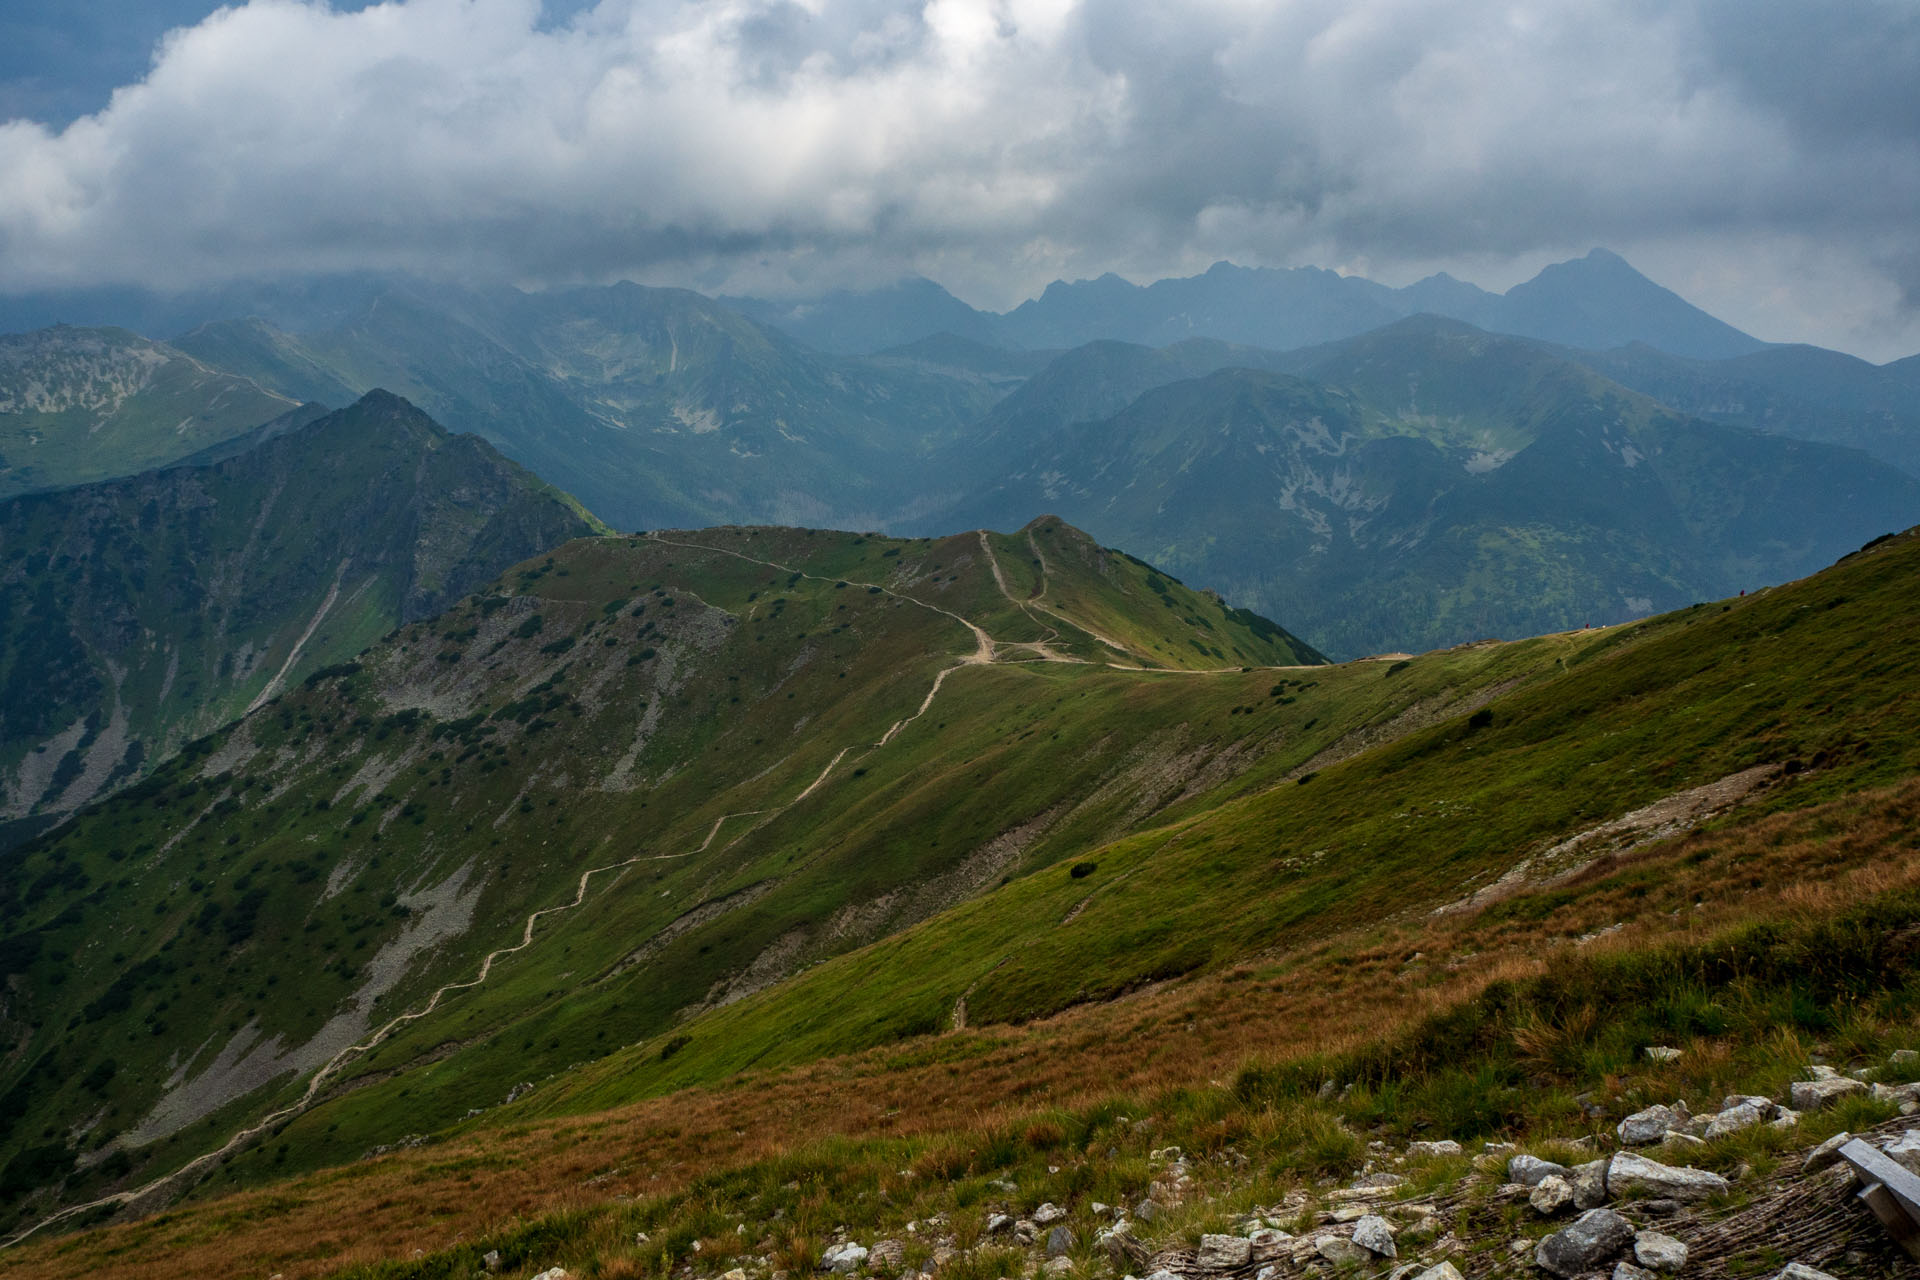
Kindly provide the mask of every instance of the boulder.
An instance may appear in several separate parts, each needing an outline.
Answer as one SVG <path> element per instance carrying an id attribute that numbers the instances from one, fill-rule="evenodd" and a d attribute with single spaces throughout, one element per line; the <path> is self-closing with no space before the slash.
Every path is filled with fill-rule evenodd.
<path id="1" fill-rule="evenodd" d="M 1095 1236 L 1095 1243 L 1105 1251 L 1124 1271 L 1127 1261 L 1144 1261 L 1147 1255 L 1146 1249 L 1133 1235 L 1131 1223 L 1123 1217 L 1110 1227 L 1102 1230 Z"/>
<path id="2" fill-rule="evenodd" d="M 1724 1110 L 1710 1118 L 1703 1137 L 1710 1141 L 1753 1127 L 1765 1121 L 1767 1112 L 1753 1103 L 1744 1103 L 1732 1108 Z"/>
<path id="3" fill-rule="evenodd" d="M 1134 1207 L 1133 1216 L 1143 1222 L 1151 1223 L 1158 1217 L 1161 1211 L 1160 1205 L 1150 1197 L 1142 1201 Z"/>
<path id="4" fill-rule="evenodd" d="M 1718 1174 L 1689 1167 L 1668 1166 L 1632 1153 L 1619 1153 L 1613 1157 L 1606 1170 L 1606 1189 L 1608 1194 L 1615 1197 L 1634 1192 L 1686 1201 L 1700 1200 L 1728 1190 L 1729 1182 Z"/>
<path id="5" fill-rule="evenodd" d="M 1385 1219 L 1376 1215 L 1369 1215 L 1354 1223 L 1353 1242 L 1377 1257 L 1390 1258 L 1398 1257 L 1394 1229 Z"/>
<path id="6" fill-rule="evenodd" d="M 1889 1056 L 1888 1061 L 1889 1065 L 1896 1067 L 1909 1067 L 1920 1066 L 1920 1052 L 1910 1048 L 1894 1050 Z"/>
<path id="7" fill-rule="evenodd" d="M 1061 1278 L 1071 1275 L 1074 1268 L 1073 1259 L 1063 1256 L 1051 1258 L 1040 1267 L 1041 1274 L 1052 1277 Z"/>
<path id="8" fill-rule="evenodd" d="M 1406 1153 L 1409 1158 L 1454 1157 L 1460 1156 L 1463 1152 L 1461 1145 L 1456 1141 L 1448 1139 L 1433 1141 L 1415 1141 L 1409 1144 Z"/>
<path id="9" fill-rule="evenodd" d="M 1618 1124 L 1616 1131 L 1620 1141 L 1627 1146 L 1644 1146 L 1662 1141 L 1669 1130 L 1678 1128 L 1686 1123 L 1689 1117 L 1683 1112 L 1665 1105 L 1655 1105 L 1629 1115 Z"/>
<path id="10" fill-rule="evenodd" d="M 1570 1280 L 1600 1269 L 1631 1245 L 1635 1236 L 1633 1227 L 1618 1214 L 1608 1209 L 1601 1208 L 1587 1211 L 1566 1227 L 1541 1240 L 1535 1252 L 1535 1261 L 1539 1267 L 1564 1280 Z"/>
<path id="11" fill-rule="evenodd" d="M 1892 1086 L 1876 1083 L 1869 1088 L 1873 1100 L 1897 1105 L 1920 1100 L 1920 1083 L 1909 1083 Z"/>
<path id="12" fill-rule="evenodd" d="M 1451 1261 L 1444 1261 L 1419 1273 L 1415 1280 L 1465 1280 L 1464 1276 Z"/>
<path id="13" fill-rule="evenodd" d="M 483 1255 L 482 1262 L 483 1270 L 489 1274 L 496 1274 L 502 1270 L 502 1256 L 498 1250 L 489 1250 Z"/>
<path id="14" fill-rule="evenodd" d="M 568 1280 L 569 1273 L 562 1267 L 556 1266 L 541 1272 L 534 1276 L 531 1280 Z"/>
<path id="15" fill-rule="evenodd" d="M 1048 1232 L 1045 1248 L 1048 1258 L 1060 1258 L 1068 1254 L 1077 1242 L 1071 1229 L 1063 1225 L 1056 1225 Z"/>
<path id="16" fill-rule="evenodd" d="M 1882 1144 L 1882 1148 L 1885 1154 L 1912 1171 L 1920 1174 L 1920 1130 L 1908 1129 L 1900 1136 Z"/>
<path id="17" fill-rule="evenodd" d="M 1525 1154 L 1514 1155 L 1507 1163 L 1507 1177 L 1510 1182 L 1530 1187 L 1536 1186 L 1547 1176 L 1565 1177 L 1569 1172 L 1566 1166 Z"/>
<path id="18" fill-rule="evenodd" d="M 1797 1262 L 1793 1262 L 1788 1264 L 1771 1279 L 1774 1280 L 1836 1280 L 1836 1278 L 1827 1273 Z"/>
<path id="19" fill-rule="evenodd" d="M 1287 1246 L 1294 1238 L 1287 1232 L 1271 1228 L 1261 1228 L 1252 1232 L 1248 1238 L 1251 1262 L 1260 1263 L 1270 1262 L 1288 1252 Z"/>
<path id="20" fill-rule="evenodd" d="M 1869 1086 L 1864 1082 L 1830 1072 L 1830 1069 L 1815 1067 L 1816 1072 L 1826 1071 L 1830 1073 L 1811 1080 L 1793 1082 L 1790 1088 L 1790 1105 L 1797 1111 L 1817 1110 L 1837 1099 L 1852 1094 L 1869 1092 Z"/>
<path id="21" fill-rule="evenodd" d="M 823 1252 L 820 1265 L 822 1269 L 839 1274 L 849 1274 L 857 1270 L 865 1263 L 869 1252 L 865 1247 L 853 1242 L 845 1242 L 831 1246 Z"/>
<path id="22" fill-rule="evenodd" d="M 1372 1263 L 1376 1257 L 1364 1247 L 1345 1237 L 1328 1234 L 1318 1237 L 1314 1242 L 1315 1252 L 1324 1260 L 1336 1266 L 1347 1264 Z"/>
<path id="23" fill-rule="evenodd" d="M 1049 1226 L 1063 1220 L 1068 1216 L 1067 1211 L 1050 1202 L 1046 1202 L 1037 1208 L 1030 1217 L 1037 1226 Z"/>
<path id="24" fill-rule="evenodd" d="M 1558 1176 L 1549 1176 L 1534 1187 L 1528 1198 L 1529 1205 L 1537 1212 L 1545 1216 L 1552 1216 L 1573 1207 L 1575 1198 L 1573 1185 L 1568 1179 Z"/>
<path id="25" fill-rule="evenodd" d="M 1787 1130 L 1797 1127 L 1801 1118 L 1800 1113 L 1789 1108 L 1781 1107 L 1776 1109 L 1776 1113 L 1772 1119 L 1767 1122 L 1770 1127 L 1779 1130 Z"/>
<path id="26" fill-rule="evenodd" d="M 1848 1131 L 1842 1131 L 1821 1143 L 1808 1152 L 1803 1162 L 1803 1172 L 1814 1172 L 1832 1165 L 1838 1161 L 1840 1148 L 1853 1139 Z"/>
<path id="27" fill-rule="evenodd" d="M 884 1239 L 873 1244 L 869 1251 L 867 1263 L 870 1269 L 880 1272 L 891 1273 L 901 1269 L 905 1259 L 905 1248 L 901 1241 L 890 1239 Z M 743 1274 L 740 1280 L 746 1280 Z"/>
<path id="28" fill-rule="evenodd" d="M 1207 1234 L 1201 1237 L 1194 1265 L 1203 1270 L 1216 1271 L 1235 1270 L 1248 1264 L 1252 1259 L 1252 1245 L 1250 1240 L 1235 1236 Z"/>
<path id="29" fill-rule="evenodd" d="M 1676 1238 L 1654 1231 L 1641 1231 L 1636 1235 L 1633 1247 L 1634 1260 L 1640 1266 L 1656 1272 L 1676 1272 L 1684 1267 L 1688 1256 L 1688 1247 Z"/>
<path id="30" fill-rule="evenodd" d="M 1654 1273 L 1626 1260 L 1622 1260 L 1616 1263 L 1611 1275 L 1611 1280 L 1657 1280 Z"/>
<path id="31" fill-rule="evenodd" d="M 1567 1179 L 1573 1186 L 1575 1208 L 1583 1211 L 1599 1207 L 1607 1202 L 1610 1192 L 1608 1177 L 1608 1160 L 1602 1159 L 1585 1163 L 1568 1172 Z"/>

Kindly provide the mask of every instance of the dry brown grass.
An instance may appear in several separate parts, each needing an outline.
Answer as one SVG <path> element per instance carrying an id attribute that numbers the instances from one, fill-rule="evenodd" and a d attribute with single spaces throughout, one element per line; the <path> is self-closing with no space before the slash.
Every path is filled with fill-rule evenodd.
<path id="1" fill-rule="evenodd" d="M 1539 975 L 1559 948 L 1581 946 L 1622 951 L 1667 941 L 1695 941 L 1754 919 L 1819 918 L 1880 894 L 1920 885 L 1920 779 L 1793 813 L 1739 821 L 1609 859 L 1534 898 L 1540 909 L 1434 917 L 1413 910 L 1386 924 L 1295 950 L 1283 940 L 1225 973 L 1150 989 L 1017 1028 L 991 1027 L 952 1033 L 977 1039 L 985 1051 L 967 1060 L 901 1067 L 900 1045 L 652 1100 L 601 1114 L 487 1131 L 61 1239 L 33 1241 L 0 1257 L 0 1272 L 122 1280 L 281 1273 L 289 1280 L 474 1239 L 537 1215 L 677 1190 L 702 1172 L 784 1154 L 822 1135 L 956 1135 L 925 1152 L 915 1173 L 936 1177 L 964 1166 L 967 1134 L 1012 1124 L 1031 1141 L 1050 1123 L 1036 1111 L 1226 1079 L 1246 1060 L 1336 1052 L 1390 1035 L 1421 1016 L 1474 997 L 1493 981 Z M 1577 1028 L 1537 1027 L 1527 1050 L 1549 1057 Z M 1690 1050 L 1707 1062 L 1726 1047 L 1702 1040 Z M 1616 924 L 1622 928 L 1582 944 L 1576 939 Z"/>

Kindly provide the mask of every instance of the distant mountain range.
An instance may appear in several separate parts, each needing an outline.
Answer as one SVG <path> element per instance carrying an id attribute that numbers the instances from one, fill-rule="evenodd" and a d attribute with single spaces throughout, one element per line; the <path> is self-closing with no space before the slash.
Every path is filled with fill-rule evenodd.
<path id="1" fill-rule="evenodd" d="M 128 474 L 169 461 L 252 428 L 297 406 L 299 400 L 270 391 L 230 370 L 209 366 L 180 350 L 123 330 L 58 328 L 0 338 L 0 496 Z"/>
<path id="2" fill-rule="evenodd" d="M 1135 285 L 1116 275 L 1049 285 L 1042 295 L 1004 314 L 976 311 L 928 280 L 916 279 L 867 293 L 837 292 L 814 299 L 785 302 L 748 298 L 725 299 L 732 305 L 822 351 L 870 352 L 944 331 L 982 343 L 1030 349 L 1066 348 L 1105 338 L 1159 346 L 1199 337 L 1273 349 L 1288 349 L 1354 336 L 1413 314 L 1428 313 L 1464 320 L 1482 329 L 1596 350 L 1640 342 L 1677 356 L 1714 360 L 1761 351 L 1767 344 L 1715 318 L 1641 275 L 1617 254 L 1597 248 L 1583 258 L 1553 265 L 1504 294 L 1494 294 L 1441 273 L 1399 290 L 1319 268 L 1261 269 L 1219 262 L 1202 275 Z"/>
<path id="3" fill-rule="evenodd" d="M 1088 531 L 1281 620 L 1339 656 L 1610 623 L 1803 575 L 1920 513 L 1920 481 L 1860 452 L 1723 425 L 1677 413 L 1539 345 L 1420 316 L 1339 344 L 1253 361 L 1205 343 L 1158 349 L 1099 343 L 1061 358 L 995 409 L 972 472 L 950 460 L 962 501 L 927 518 L 925 527 L 1004 526 L 1029 509 L 1051 510 Z M 1147 383 L 1157 384 L 1114 412 L 1111 404 Z"/>
<path id="4" fill-rule="evenodd" d="M 433 615 L 514 563 L 601 527 L 570 501 L 473 436 L 451 436 L 397 396 L 376 392 L 331 415 L 314 407 L 230 445 L 233 457 L 0 501 L 0 762 L 0 822 L 25 832 L 139 777 L 189 739 L 206 733 L 327 665 L 343 661 L 403 622 Z"/>
<path id="5" fill-rule="evenodd" d="M 1803 574 L 1879 533 L 1920 520 L 1920 358 L 1879 367 L 1816 348 L 1764 345 L 1699 311 L 1601 250 L 1497 296 L 1439 276 L 1399 291 L 1321 271 L 1215 270 L 1140 288 L 1114 278 L 1060 285 L 1002 317 L 970 310 L 927 281 L 779 306 L 627 284 L 544 293 L 387 281 L 259 296 L 276 314 L 325 320 L 295 331 L 254 315 L 209 319 L 166 346 L 121 331 L 60 328 L 7 340 L 25 386 L 0 413 L 0 444 L 16 491 L 230 455 L 298 422 L 297 403 L 345 404 L 378 387 L 402 396 L 450 428 L 479 435 L 619 529 L 772 523 L 942 533 L 972 525 L 1012 528 L 1054 510 L 1101 538 L 1281 620 L 1333 654 L 1420 648 L 1617 620 Z"/>

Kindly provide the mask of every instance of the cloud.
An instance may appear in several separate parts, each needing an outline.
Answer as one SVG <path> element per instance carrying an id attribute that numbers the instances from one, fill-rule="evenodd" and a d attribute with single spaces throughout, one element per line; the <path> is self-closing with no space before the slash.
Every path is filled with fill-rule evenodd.
<path id="1" fill-rule="evenodd" d="M 1689 295 L 1770 337 L 1815 339 L 1889 355 L 1912 349 L 1920 200 L 1920 28 L 1906 3 L 1872 0 L 1847 10 L 1758 0 L 1568 0 L 1541 5 L 1485 0 L 1206 0 L 1176 7 L 1148 0 L 710 0 L 605 0 L 556 24 L 536 0 L 406 0 L 348 12 L 288 0 L 254 0 L 169 34 L 144 81 L 119 89 L 106 109 L 57 130 L 23 119 L 0 127 L 0 291 L 114 282 L 170 287 L 265 275 L 367 268 L 490 275 L 531 283 L 628 277 L 740 288 L 813 287 L 923 271 L 985 304 L 1008 305 L 1058 275 L 1185 272 L 1222 257 L 1250 263 L 1365 263 L 1387 278 L 1436 267 L 1537 261 L 1601 243 L 1674 266 L 1707 292 Z"/>

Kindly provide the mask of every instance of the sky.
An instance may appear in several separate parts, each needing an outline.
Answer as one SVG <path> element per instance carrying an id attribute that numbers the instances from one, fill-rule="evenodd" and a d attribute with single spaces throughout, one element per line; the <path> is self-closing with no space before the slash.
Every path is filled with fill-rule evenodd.
<path id="1" fill-rule="evenodd" d="M 1051 282 L 1114 271 L 1138 281 L 1195 273 L 1221 258 L 1252 266 L 1325 266 L 1399 286 L 1439 269 L 1498 290 L 1602 245 L 1697 304 L 1765 340 L 1814 342 L 1880 361 L 1920 352 L 1920 10 L 1914 0 L 1784 3 L 1779 0 L 973 0 L 399 0 L 371 5 L 293 0 L 9 0 L 0 10 L 0 293 L 111 284 L 166 289 L 344 271 L 401 271 L 538 286 L 627 279 L 720 292 L 794 295 L 926 275 L 978 306 L 1005 310 Z"/>

